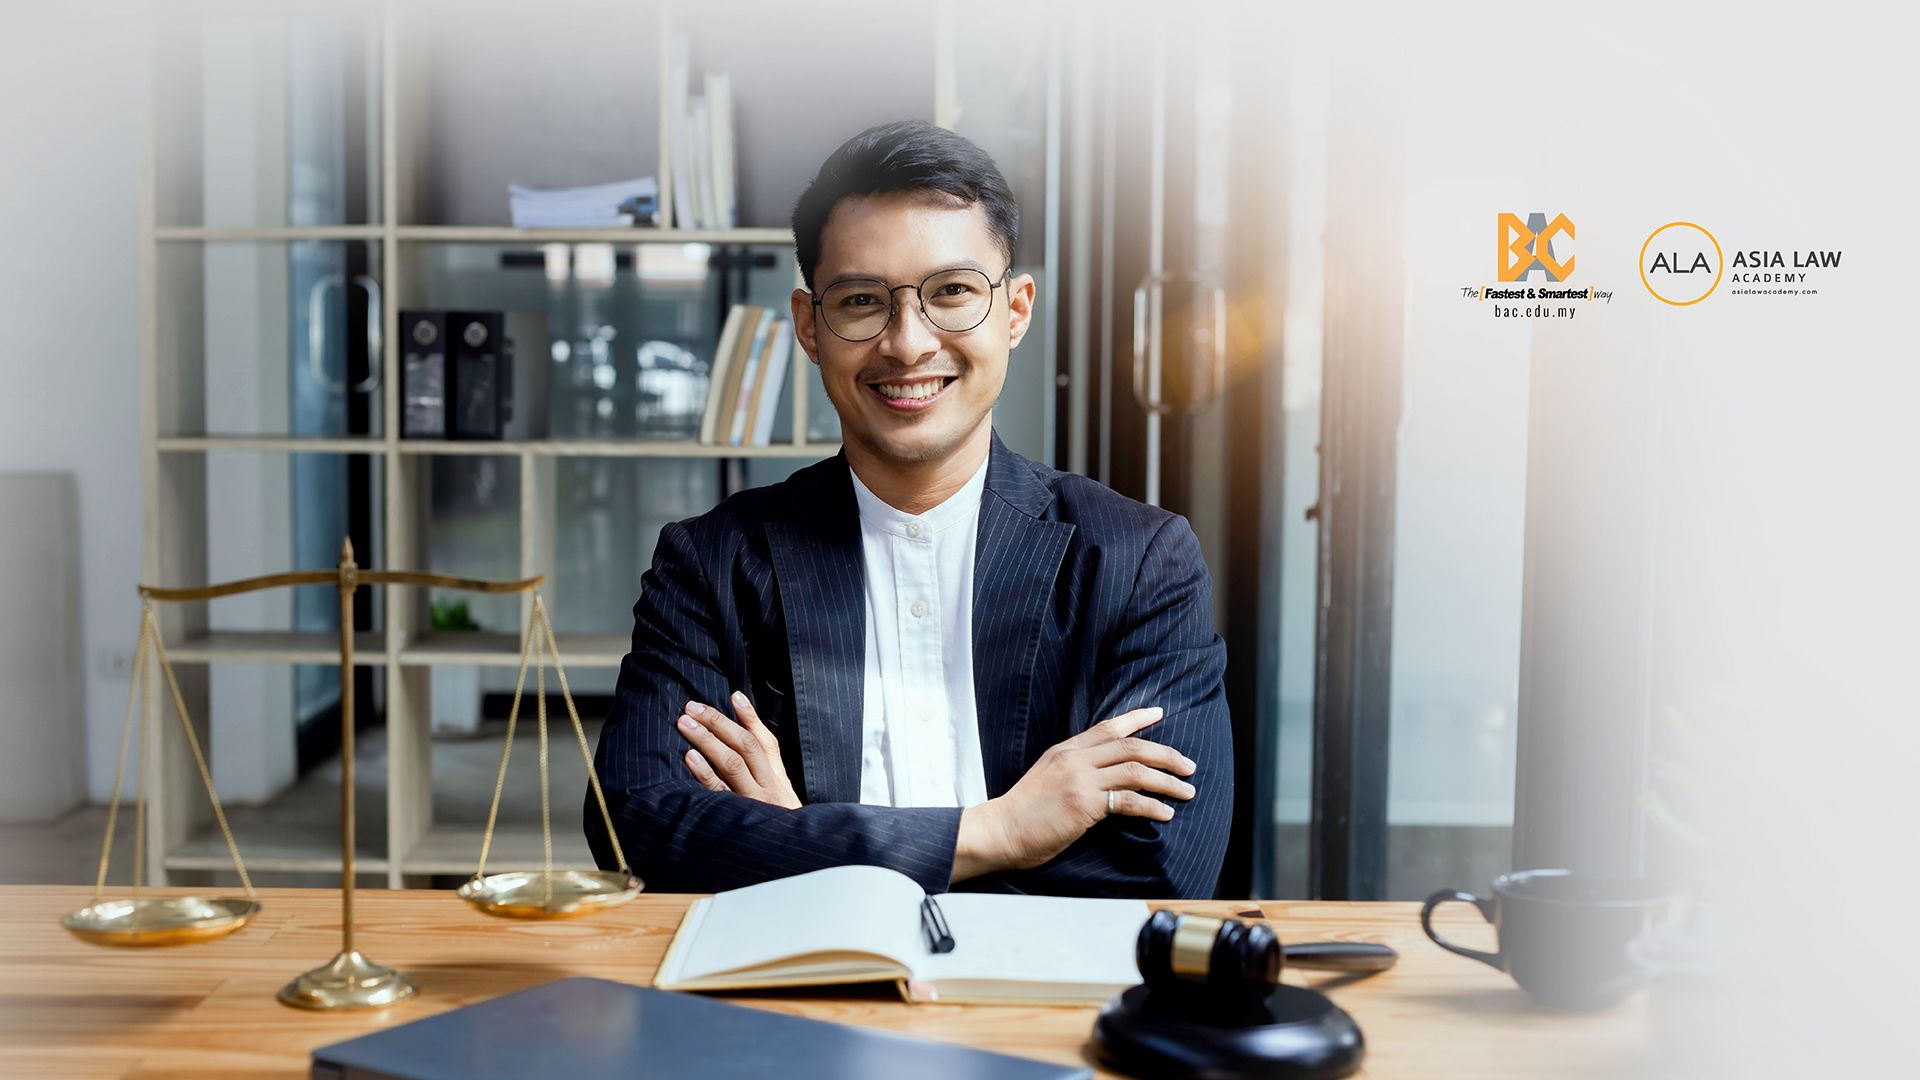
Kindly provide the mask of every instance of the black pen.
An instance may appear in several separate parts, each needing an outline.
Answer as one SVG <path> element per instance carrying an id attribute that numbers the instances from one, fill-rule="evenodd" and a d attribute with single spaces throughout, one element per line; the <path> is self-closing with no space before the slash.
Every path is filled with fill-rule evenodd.
<path id="1" fill-rule="evenodd" d="M 933 897 L 928 896 L 923 901 L 921 907 L 921 919 L 923 931 L 926 935 L 930 950 L 937 955 L 952 952 L 956 944 L 941 910 Z"/>

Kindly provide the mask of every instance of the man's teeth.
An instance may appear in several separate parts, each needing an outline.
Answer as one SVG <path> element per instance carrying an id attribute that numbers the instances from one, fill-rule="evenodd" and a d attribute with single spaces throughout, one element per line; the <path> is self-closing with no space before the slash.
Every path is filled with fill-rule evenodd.
<path id="1" fill-rule="evenodd" d="M 909 384 L 874 384 L 876 389 L 883 395 L 892 399 L 909 400 L 929 398 L 937 394 L 944 385 L 944 379 L 933 379 Z"/>

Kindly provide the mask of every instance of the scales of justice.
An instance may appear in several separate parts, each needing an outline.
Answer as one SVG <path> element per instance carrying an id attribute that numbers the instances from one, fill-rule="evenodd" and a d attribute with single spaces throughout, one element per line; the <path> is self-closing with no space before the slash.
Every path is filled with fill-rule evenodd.
<path id="1" fill-rule="evenodd" d="M 591 914 L 633 900 L 642 887 L 621 850 L 539 589 L 544 576 L 511 581 L 462 578 L 422 572 L 360 569 L 348 540 L 336 569 L 280 573 L 197 588 L 139 587 L 142 603 L 130 693 L 92 903 L 61 918 L 62 925 L 83 941 L 108 946 L 144 947 L 191 944 L 221 937 L 242 929 L 261 909 L 215 789 L 209 769 L 152 612 L 152 603 L 195 602 L 267 589 L 316 584 L 336 586 L 340 602 L 342 941 L 339 953 L 328 963 L 299 975 L 279 991 L 279 1001 L 313 1010 L 378 1007 L 409 999 L 417 990 L 405 974 L 372 961 L 354 945 L 355 841 L 352 601 L 358 587 L 377 585 L 407 585 L 496 594 L 534 592 L 497 779 L 475 872 L 456 895 L 485 914 L 518 919 L 557 919 Z M 144 716 L 151 662 L 156 660 L 240 882 L 244 897 L 141 896 L 146 764 L 150 743 L 168 727 L 162 722 L 142 735 L 135 796 L 135 845 L 132 895 L 123 899 L 103 899 L 129 741 L 136 715 Z M 615 871 L 553 869 L 552 865 L 545 678 L 546 662 L 552 662 L 571 724 L 619 866 Z M 486 870 L 530 659 L 535 667 L 544 870 L 486 874 Z"/>

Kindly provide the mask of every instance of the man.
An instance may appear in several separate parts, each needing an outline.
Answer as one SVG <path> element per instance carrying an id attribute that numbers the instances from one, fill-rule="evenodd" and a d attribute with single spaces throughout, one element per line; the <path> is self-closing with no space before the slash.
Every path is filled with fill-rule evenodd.
<path id="1" fill-rule="evenodd" d="M 596 755 L 621 848 L 654 890 L 715 891 L 838 864 L 874 864 L 901 870 L 926 888 L 1153 897 L 1211 897 L 1228 839 L 1233 767 L 1223 688 L 1224 645 L 1212 629 L 1210 583 L 1196 538 L 1184 519 L 1009 452 L 991 426 L 1011 352 L 1029 328 L 1036 283 L 1011 267 L 1019 216 L 995 163 L 965 138 L 913 121 L 867 130 L 836 150 L 797 204 L 793 224 L 805 288 L 792 293 L 793 326 L 842 422 L 842 453 L 768 487 L 739 492 L 705 515 L 664 527 L 635 611 L 635 631 Z M 616 861 L 590 792 L 585 827 L 600 865 Z"/>

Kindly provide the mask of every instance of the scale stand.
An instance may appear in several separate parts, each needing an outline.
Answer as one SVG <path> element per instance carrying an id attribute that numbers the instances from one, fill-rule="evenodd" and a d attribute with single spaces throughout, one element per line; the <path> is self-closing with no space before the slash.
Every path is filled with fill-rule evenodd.
<path id="1" fill-rule="evenodd" d="M 284 1004 L 311 1009 L 364 1008 L 385 1006 L 413 997 L 417 986 L 402 973 L 373 962 L 357 950 L 354 941 L 354 913 L 356 821 L 355 794 L 355 742 L 352 603 L 359 576 L 350 539 L 344 541 L 338 572 L 340 651 L 342 874 L 342 947 L 331 962 L 304 973 L 282 987 L 277 996 Z"/>

